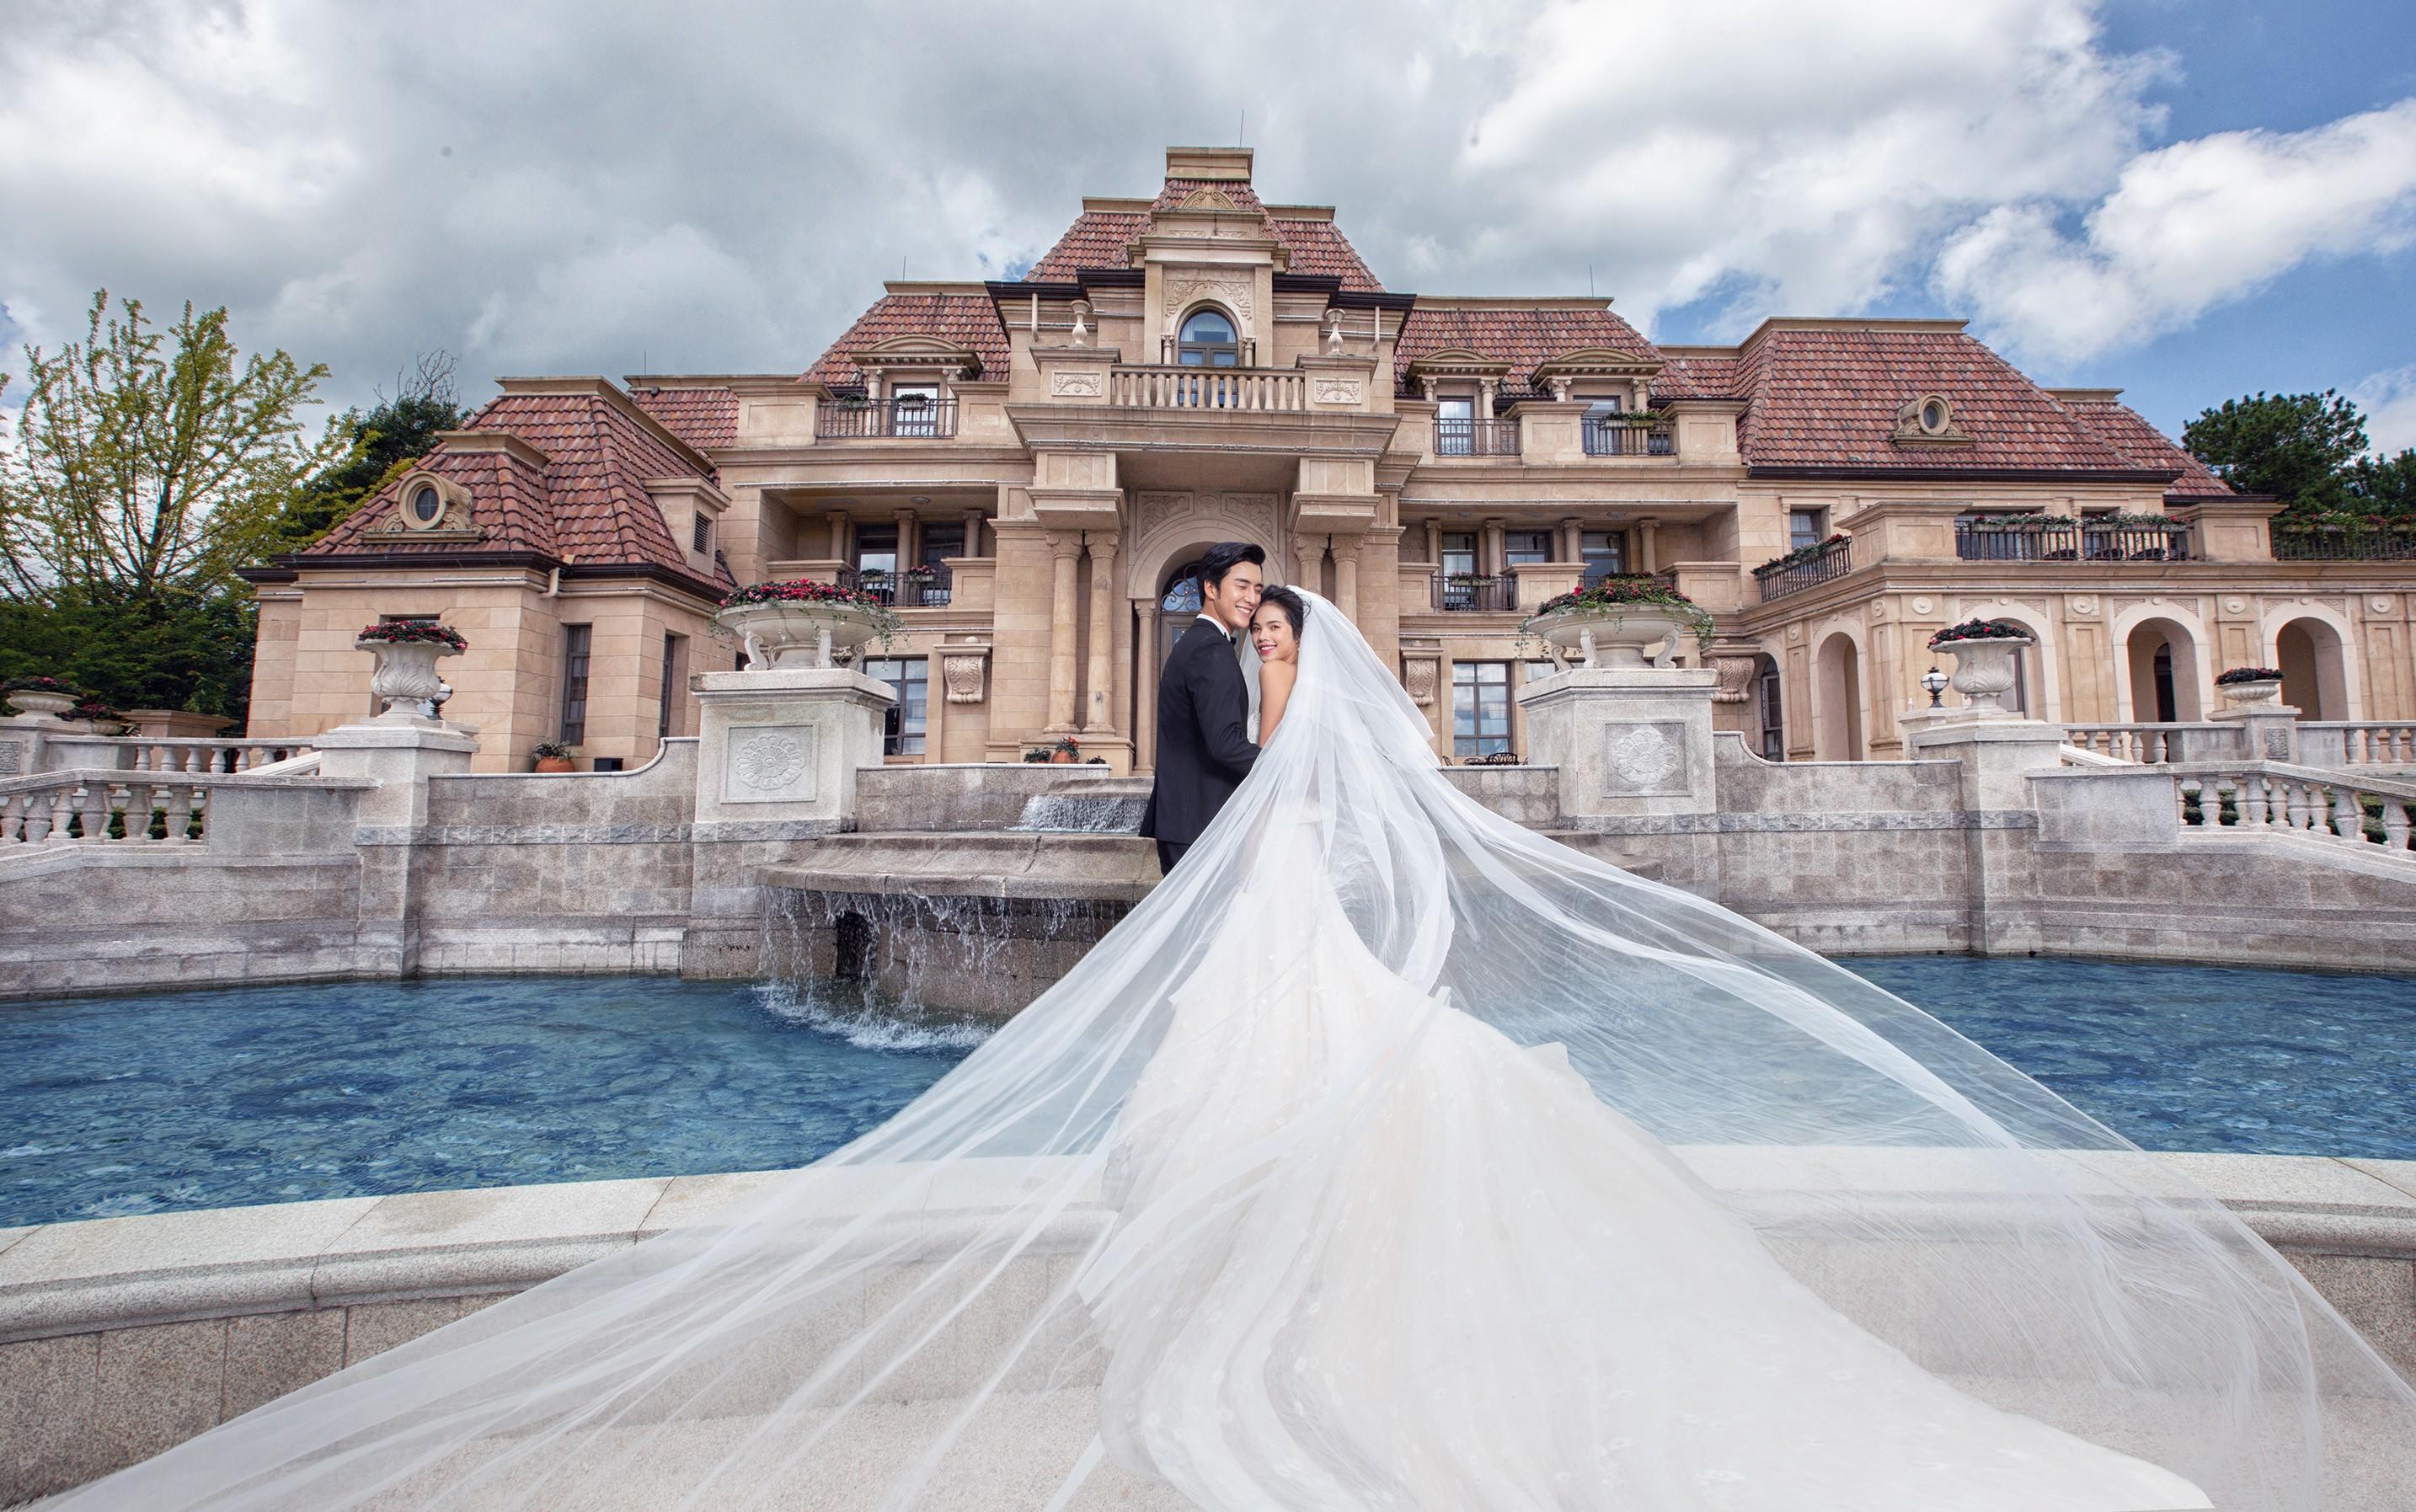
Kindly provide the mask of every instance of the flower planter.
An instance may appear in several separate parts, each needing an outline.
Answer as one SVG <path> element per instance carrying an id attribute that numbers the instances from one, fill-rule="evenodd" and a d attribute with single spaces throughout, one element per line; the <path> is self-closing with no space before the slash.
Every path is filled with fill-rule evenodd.
<path id="1" fill-rule="evenodd" d="M 1553 649 L 1555 659 L 1590 668 L 1672 667 L 1679 641 L 1692 627 L 1675 608 L 1646 602 L 1611 608 L 1566 609 L 1537 616 L 1529 627 Z"/>
<path id="2" fill-rule="evenodd" d="M 2014 688 L 2017 676 L 2016 658 L 2020 650 L 2035 643 L 2030 637 L 1955 640 L 1939 643 L 1933 648 L 1955 656 L 1956 666 L 1950 682 L 1976 713 L 2014 714 L 2002 703 L 2002 695 Z"/>
<path id="3" fill-rule="evenodd" d="M 2238 703 L 2259 703 L 2271 702 L 2277 698 L 2283 687 L 2281 679 L 2256 679 L 2217 685 L 2217 691 L 2227 699 Z"/>
<path id="4" fill-rule="evenodd" d="M 78 700 L 71 695 L 26 689 L 10 692 L 5 695 L 6 701 L 21 714 L 44 717 L 67 714 L 77 706 Z"/>
<path id="5" fill-rule="evenodd" d="M 440 657 L 458 655 L 460 648 L 438 641 L 398 641 L 358 639 L 355 648 L 370 652 L 377 658 L 370 685 L 373 695 L 385 701 L 382 718 L 409 718 L 418 712 L 408 705 L 427 703 L 444 687 L 435 664 Z"/>
<path id="6" fill-rule="evenodd" d="M 575 763 L 571 758 L 545 757 L 535 760 L 534 772 L 540 774 L 551 774 L 570 773 L 576 770 Z"/>
<path id="7" fill-rule="evenodd" d="M 838 652 L 853 650 L 882 636 L 883 628 L 868 609 L 846 603 L 764 601 L 726 606 L 716 613 L 717 622 L 739 637 L 749 659 L 749 671 L 834 667 Z"/>

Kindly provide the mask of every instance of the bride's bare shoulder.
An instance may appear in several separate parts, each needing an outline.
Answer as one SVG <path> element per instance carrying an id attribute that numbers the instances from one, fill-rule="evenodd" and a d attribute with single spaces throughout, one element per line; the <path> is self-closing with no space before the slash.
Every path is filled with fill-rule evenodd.
<path id="1" fill-rule="evenodd" d="M 1270 686 L 1288 688 L 1297 677 L 1297 664 L 1286 661 L 1268 661 L 1262 663 L 1260 670 L 1260 677 L 1262 693 Z"/>

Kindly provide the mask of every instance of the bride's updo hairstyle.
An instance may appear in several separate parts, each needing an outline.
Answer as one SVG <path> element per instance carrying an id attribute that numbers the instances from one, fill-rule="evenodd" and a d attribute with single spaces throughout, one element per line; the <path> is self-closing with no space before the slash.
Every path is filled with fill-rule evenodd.
<path id="1" fill-rule="evenodd" d="M 1287 586 L 1276 586 L 1265 589 L 1261 599 L 1261 608 L 1269 604 L 1276 605 L 1283 612 L 1297 639 L 1303 631 L 1308 611 L 1306 603 L 1297 592 Z"/>

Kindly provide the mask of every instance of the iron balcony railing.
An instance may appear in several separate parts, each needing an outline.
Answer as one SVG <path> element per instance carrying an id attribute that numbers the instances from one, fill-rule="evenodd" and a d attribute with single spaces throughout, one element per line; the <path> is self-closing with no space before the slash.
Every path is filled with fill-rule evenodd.
<path id="1" fill-rule="evenodd" d="M 2183 561 L 2196 559 L 2192 531 L 2182 526 L 2095 525 L 2076 522 L 2038 525 L 2000 526 L 1982 524 L 1957 524 L 1955 531 L 1956 555 L 1960 560 L 1998 562 L 2126 562 Z"/>
<path id="2" fill-rule="evenodd" d="M 867 592 L 882 604 L 897 607 L 946 607 L 952 600 L 952 577 L 945 567 L 933 568 L 936 575 L 929 580 L 904 578 L 885 572 L 842 568 L 838 575 L 838 585 Z"/>
<path id="3" fill-rule="evenodd" d="M 1589 456 L 1643 456 L 1665 457 L 1674 455 L 1674 428 L 1617 418 L 1586 419 L 1582 424 L 1583 449 Z"/>
<path id="4" fill-rule="evenodd" d="M 2275 524 L 2272 529 L 2273 555 L 2277 560 L 2416 560 L 2416 521 L 2377 521 L 2368 523 L 2305 525 Z"/>
<path id="5" fill-rule="evenodd" d="M 1434 454 L 1439 457 L 1515 457 L 1520 454 L 1518 424 L 1516 420 L 1449 417 L 1435 420 Z"/>
<path id="6" fill-rule="evenodd" d="M 1432 602 L 1435 609 L 1442 612 L 1502 612 L 1515 610 L 1517 606 L 1517 587 L 1515 580 L 1507 577 L 1487 577 L 1466 578 L 1457 581 L 1448 576 L 1439 575 L 1433 580 Z"/>
<path id="7" fill-rule="evenodd" d="M 936 439 L 953 437 L 957 432 L 957 401 L 951 399 L 932 401 L 903 400 L 880 402 L 852 403 L 841 401 L 821 405 L 817 415 L 816 436 L 823 439 L 850 438 Z"/>
<path id="8" fill-rule="evenodd" d="M 1848 537 L 1827 542 L 1807 557 L 1755 569 L 1760 600 L 1767 602 L 1841 578 L 1854 569 L 1854 539 Z"/>

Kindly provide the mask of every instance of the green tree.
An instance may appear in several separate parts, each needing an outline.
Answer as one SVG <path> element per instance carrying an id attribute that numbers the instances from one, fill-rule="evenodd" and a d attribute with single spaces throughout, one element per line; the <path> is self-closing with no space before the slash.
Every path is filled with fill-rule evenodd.
<path id="1" fill-rule="evenodd" d="M 2360 457 L 2349 471 L 2348 496 L 2360 510 L 2378 515 L 2403 517 L 2416 516 L 2416 448 L 2409 448 L 2389 457 Z"/>
<path id="2" fill-rule="evenodd" d="M 96 597 L 80 588 L 59 588 L 39 600 L 0 600 L 0 678 L 29 674 L 58 675 L 117 708 L 180 708 L 240 720 L 247 711 L 256 614 L 250 602 L 234 593 L 202 594 L 175 587 L 138 598 L 113 594 Z"/>
<path id="3" fill-rule="evenodd" d="M 441 432 L 461 428 L 467 417 L 453 386 L 457 360 L 441 349 L 420 356 L 412 374 L 399 374 L 395 397 L 383 397 L 366 413 L 355 407 L 332 422 L 330 429 L 341 446 L 338 458 L 309 479 L 279 522 L 277 551 L 299 551 L 325 536 L 393 477 L 429 451 Z"/>
<path id="4" fill-rule="evenodd" d="M 2269 395 L 2262 392 L 2207 410 L 2183 429 L 2183 447 L 2215 469 L 2239 491 L 2273 496 L 2296 512 L 2342 507 L 2351 465 L 2368 446 L 2363 416 L 2351 401 L 2328 389 L 2323 394 Z"/>
<path id="5" fill-rule="evenodd" d="M 228 331 L 224 308 L 197 314 L 189 301 L 179 323 L 162 331 L 147 324 L 140 301 L 122 300 L 113 315 L 105 289 L 93 298 L 87 340 L 52 354 L 26 348 L 29 391 L 10 446 L 0 456 L 0 596 L 23 601 L 68 589 L 92 601 L 138 601 L 174 590 L 210 595 L 233 588 L 234 569 L 263 556 L 306 477 L 323 468 L 340 444 L 332 436 L 309 444 L 300 413 L 327 371 L 323 365 L 303 366 L 282 350 L 241 357 Z"/>

